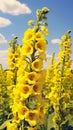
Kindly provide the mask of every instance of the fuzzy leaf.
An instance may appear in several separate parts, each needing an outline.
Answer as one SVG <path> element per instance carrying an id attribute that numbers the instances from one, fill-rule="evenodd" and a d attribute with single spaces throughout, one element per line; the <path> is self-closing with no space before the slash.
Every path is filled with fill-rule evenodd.
<path id="1" fill-rule="evenodd" d="M 54 112 L 48 116 L 48 119 L 47 130 L 49 130 L 54 127 L 54 124 L 52 118 L 53 120 Z"/>
<path id="2" fill-rule="evenodd" d="M 7 126 L 7 122 L 11 121 L 10 120 L 6 120 L 0 127 L 0 130 L 2 130 Z"/>
<path id="3" fill-rule="evenodd" d="M 73 115 L 72 117 L 69 121 L 68 124 L 71 126 L 73 126 Z"/>

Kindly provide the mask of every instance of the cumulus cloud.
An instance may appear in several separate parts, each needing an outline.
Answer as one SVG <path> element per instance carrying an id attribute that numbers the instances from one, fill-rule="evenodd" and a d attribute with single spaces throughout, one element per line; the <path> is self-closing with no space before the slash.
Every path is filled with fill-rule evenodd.
<path id="1" fill-rule="evenodd" d="M 25 4 L 23 4 L 16 0 L 9 0 L 11 1 L 5 0 L 1 0 L 0 3 L 0 11 L 4 13 L 8 13 L 12 15 L 18 15 L 23 14 L 27 14 L 31 13 L 31 11 L 29 7 Z"/>
<path id="2" fill-rule="evenodd" d="M 8 67 L 7 62 L 7 58 L 8 50 L 0 50 L 0 64 L 2 64 L 3 69 L 7 69 Z"/>
<path id="3" fill-rule="evenodd" d="M 56 44 L 60 42 L 62 40 L 58 39 L 53 39 L 52 38 L 51 43 Z"/>
<path id="4" fill-rule="evenodd" d="M 11 21 L 10 20 L 6 18 L 0 17 L 0 28 L 3 27 L 5 27 L 11 24 Z"/>
<path id="5" fill-rule="evenodd" d="M 4 35 L 0 33 L 0 44 L 7 43 L 7 40 Z"/>

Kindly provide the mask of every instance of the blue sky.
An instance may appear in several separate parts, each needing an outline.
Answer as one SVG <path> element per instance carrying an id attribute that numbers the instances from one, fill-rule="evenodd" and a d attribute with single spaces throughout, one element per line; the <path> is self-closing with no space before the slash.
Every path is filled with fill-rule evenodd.
<path id="1" fill-rule="evenodd" d="M 4 0 L 0 0 L 0 63 L 5 67 L 7 63 L 7 50 L 9 46 L 8 43 L 8 41 L 10 41 L 13 35 L 17 35 L 18 37 L 18 43 L 21 44 L 22 42 L 23 35 L 24 31 L 28 28 L 27 21 L 31 19 L 35 20 L 36 18 L 36 11 L 37 9 L 41 9 L 43 7 L 48 7 L 50 9 L 50 13 L 47 14 L 48 19 L 47 22 L 48 22 L 49 36 L 47 37 L 48 43 L 47 50 L 48 56 L 53 54 L 51 53 L 55 52 L 57 54 L 59 50 L 59 48 L 58 43 L 56 43 L 54 42 L 58 40 L 56 39 L 60 39 L 61 36 L 68 30 L 72 30 L 71 35 L 73 40 L 73 0 L 8 0 L 10 1 Z M 52 40 L 54 41 L 52 44 Z M 72 48 L 73 50 L 73 47 Z"/>

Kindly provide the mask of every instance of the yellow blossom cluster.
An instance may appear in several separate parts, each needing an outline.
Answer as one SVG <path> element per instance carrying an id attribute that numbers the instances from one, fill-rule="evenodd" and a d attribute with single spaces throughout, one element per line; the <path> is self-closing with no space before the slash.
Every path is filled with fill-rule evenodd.
<path id="1" fill-rule="evenodd" d="M 18 63 L 20 55 L 20 47 L 17 42 L 17 37 L 16 36 L 9 42 L 10 48 L 7 50 L 9 51 L 8 56 L 8 62 L 9 68 L 10 70 L 14 70 L 18 67 Z"/>
<path id="2" fill-rule="evenodd" d="M 70 110 L 73 110 L 73 73 L 72 66 L 73 60 L 71 60 L 72 48 L 71 49 L 72 44 L 71 31 L 69 30 L 62 36 L 60 41 L 59 44 L 59 52 L 57 57 L 55 57 L 55 53 L 54 52 L 50 60 L 50 65 L 49 63 L 48 68 L 44 69 L 43 64 L 44 66 L 44 61 L 46 61 L 46 49 L 48 42 L 45 37 L 48 36 L 49 32 L 47 27 L 48 25 L 46 21 L 47 19 L 46 14 L 50 11 L 48 8 L 44 7 L 45 8 L 39 9 L 36 12 L 37 21 L 31 20 L 28 21 L 29 28 L 24 32 L 22 40 L 22 45 L 17 44 L 17 36 L 13 37 L 13 38 L 9 43 L 10 46 L 8 50 L 9 51 L 8 56 L 8 61 L 9 69 L 3 71 L 1 67 L 0 70 L 0 101 L 1 99 L 0 106 L 0 119 L 0 126 L 1 124 L 0 129 L 15 130 L 60 130 L 64 129 L 64 125 L 67 126 L 72 117 L 71 112 L 73 114 Z"/>
<path id="3" fill-rule="evenodd" d="M 11 101 L 13 100 L 12 97 L 13 97 L 13 93 L 12 93 L 14 88 L 15 88 L 17 76 L 17 72 L 19 64 L 20 54 L 20 46 L 17 42 L 17 38 L 19 37 L 16 36 L 14 37 L 13 38 L 9 43 L 10 47 L 8 49 L 8 61 L 9 69 L 7 71 L 7 77 L 6 75 L 7 79 L 8 84 L 9 83 L 7 88 L 8 90 L 8 94 L 10 98 Z M 9 103 L 12 104 L 11 102 Z"/>
<path id="4" fill-rule="evenodd" d="M 53 56 L 51 61 L 52 61 L 47 70 L 46 77 L 46 90 L 48 90 L 44 92 L 45 94 L 45 98 L 49 100 L 51 108 L 52 106 L 54 110 L 54 115 L 52 120 L 54 121 L 54 128 L 57 129 L 62 129 L 62 123 L 68 121 L 70 118 L 70 113 L 68 113 L 67 108 L 68 104 L 71 99 L 73 93 L 72 92 L 72 84 L 73 86 L 72 82 L 73 72 L 72 74 L 71 67 L 72 61 L 70 57 L 71 52 L 72 54 L 71 46 L 72 42 L 70 34 L 70 31 L 69 31 L 64 35 L 63 35 L 61 39 L 62 39 L 59 44 L 60 46 L 60 51 L 58 55 L 58 61 L 56 61 L 54 55 Z"/>
<path id="5" fill-rule="evenodd" d="M 27 29 L 24 33 L 23 39 L 22 40 L 23 44 L 21 48 L 20 49 L 20 57 L 18 61 L 19 65 L 18 63 L 16 82 L 11 86 L 12 90 L 11 96 L 12 100 L 12 104 L 11 102 L 10 107 L 12 110 L 12 112 L 13 116 L 12 121 L 7 123 L 7 130 L 14 129 L 12 130 L 17 130 L 21 129 L 23 130 L 27 128 L 27 129 L 36 130 L 38 129 L 38 124 L 44 124 L 44 116 L 46 112 L 45 108 L 44 107 L 44 101 L 42 95 L 42 87 L 45 80 L 45 71 L 43 68 L 43 62 L 46 58 L 45 50 L 46 52 L 47 41 L 41 28 L 41 24 L 38 23 L 43 20 L 43 16 L 40 21 L 38 17 L 38 19 L 36 25 L 31 28 Z M 19 53 L 17 53 L 17 50 L 13 51 L 13 53 L 11 49 L 11 53 L 9 55 L 9 64 L 11 69 L 14 70 L 17 64 L 17 60 L 19 55 Z M 46 9 L 45 7 L 45 11 L 47 11 L 47 12 L 43 12 L 42 16 L 46 14 L 48 11 L 47 7 Z M 48 30 L 46 27 L 46 33 L 48 36 Z M 33 25 L 31 20 L 29 23 L 29 24 Z M 15 74 L 15 71 L 11 71 Z M 15 65 L 14 66 L 12 65 L 11 64 L 11 63 Z M 44 11 L 44 9 L 42 10 Z"/>
<path id="6" fill-rule="evenodd" d="M 2 67 L 0 64 L 0 127 L 4 122 L 5 120 L 6 122 L 9 112 L 10 114 L 9 102 L 9 98 L 8 94 L 7 87 L 9 84 L 9 82 L 7 80 L 7 71 L 2 69 Z"/>

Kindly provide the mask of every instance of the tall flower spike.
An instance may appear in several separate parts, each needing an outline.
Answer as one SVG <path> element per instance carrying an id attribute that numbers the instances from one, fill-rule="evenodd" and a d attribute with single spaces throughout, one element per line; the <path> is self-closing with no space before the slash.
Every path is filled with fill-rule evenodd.
<path id="1" fill-rule="evenodd" d="M 72 42 L 70 34 L 71 31 L 67 31 L 62 37 L 62 40 L 60 42 L 60 51 L 58 55 L 59 58 L 58 61 L 53 62 L 52 66 L 51 64 L 50 64 L 47 71 L 46 78 L 45 88 L 43 89 L 45 89 L 44 94 L 45 94 L 45 98 L 48 100 L 49 104 L 49 110 L 50 108 L 52 113 L 54 110 L 53 116 L 53 120 L 52 118 L 53 122 L 51 123 L 55 125 L 53 127 L 56 129 L 61 130 L 63 126 L 62 125 L 64 121 L 65 123 L 69 121 L 70 119 L 70 115 L 71 117 L 70 113 L 67 108 L 68 108 L 68 105 L 71 100 L 72 102 L 72 77 L 73 75 L 71 71 L 71 67 L 72 61 L 70 56 L 71 52 L 71 42 Z M 53 111 L 52 110 L 53 107 Z"/>
<path id="2" fill-rule="evenodd" d="M 45 106 L 43 102 L 44 102 L 44 99 L 42 95 L 42 87 L 45 80 L 45 71 L 43 67 L 43 60 L 44 62 L 45 58 L 41 58 L 40 54 L 41 55 L 44 55 L 45 53 L 47 44 L 46 39 L 41 28 L 44 15 L 46 17 L 47 12 L 48 14 L 48 9 L 46 8 L 42 8 L 44 9 L 40 9 L 39 12 L 40 18 L 38 15 L 38 18 L 34 26 L 32 22 L 33 21 L 29 21 L 29 24 L 33 25 L 32 28 L 28 28 L 24 33 L 23 39 L 22 40 L 23 44 L 21 48 L 20 49 L 20 55 L 19 62 L 20 62 L 18 67 L 17 76 L 16 85 L 13 89 L 13 102 L 11 106 L 14 120 L 16 117 L 17 116 L 19 128 L 20 129 L 24 130 L 24 129 L 29 127 L 30 129 L 32 128 L 33 130 L 33 127 L 38 129 L 38 124 L 44 126 L 41 124 L 44 124 L 44 119 L 45 113 L 46 111 L 44 106 Z M 14 56 L 14 55 L 11 55 L 12 59 L 13 62 Z M 46 35 L 48 29 L 46 29 Z M 42 117 L 41 113 L 42 111 L 43 115 Z M 14 121 L 17 122 L 17 120 Z M 13 118 L 12 121 L 13 123 Z M 41 76 L 42 74 L 42 78 Z M 15 106 L 15 110 L 14 108 Z"/>

